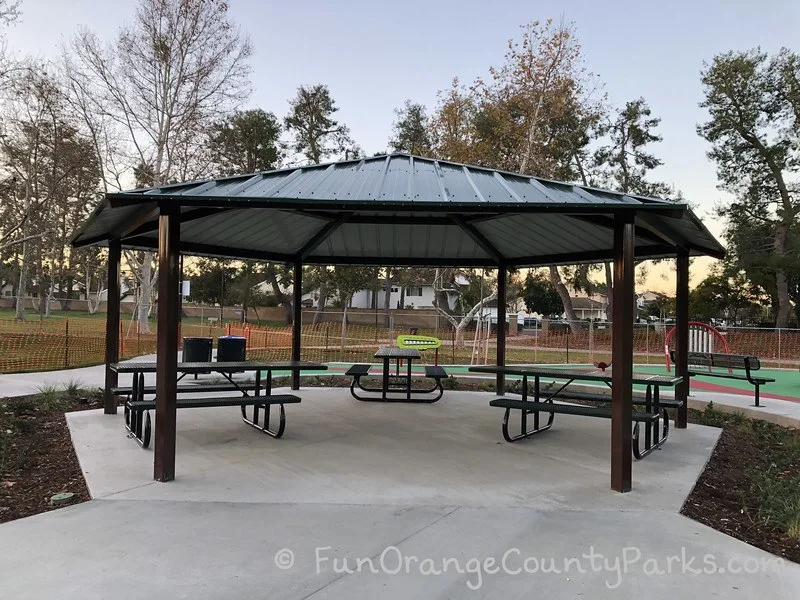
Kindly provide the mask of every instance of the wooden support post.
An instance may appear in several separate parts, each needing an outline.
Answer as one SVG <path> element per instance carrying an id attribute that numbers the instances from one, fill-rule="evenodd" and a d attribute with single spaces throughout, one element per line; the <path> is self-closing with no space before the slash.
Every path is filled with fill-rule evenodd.
<path id="1" fill-rule="evenodd" d="M 634 214 L 625 215 L 617 215 L 614 220 L 614 264 L 612 342 L 612 386 L 611 485 L 612 489 L 619 492 L 631 491 L 632 484 L 632 393 L 634 297 Z"/>
<path id="2" fill-rule="evenodd" d="M 295 262 L 293 272 L 293 302 L 292 306 L 293 314 L 292 343 L 292 361 L 299 361 L 301 358 L 301 337 L 302 315 L 302 262 Z M 298 390 L 300 386 L 300 372 L 295 370 L 292 374 L 292 390 Z"/>
<path id="3" fill-rule="evenodd" d="M 180 225 L 180 214 L 177 206 L 161 205 L 159 218 L 158 285 L 157 326 L 156 419 L 154 445 L 154 480 L 165 482 L 173 480 L 175 476 L 176 423 L 178 328 L 178 296 Z"/>
<path id="4" fill-rule="evenodd" d="M 676 325 L 675 368 L 676 376 L 683 377 L 683 382 L 677 385 L 675 389 L 675 399 L 684 403 L 677 411 L 675 426 L 682 429 L 687 427 L 689 381 L 688 368 L 689 333 L 689 251 L 684 249 L 679 249 L 677 255 L 676 313 Z"/>
<path id="5" fill-rule="evenodd" d="M 496 364 L 499 366 L 505 366 L 506 348 L 506 331 L 505 327 L 506 315 L 506 303 L 507 271 L 505 265 L 501 265 L 498 269 L 497 282 L 498 291 L 497 298 L 497 335 Z M 496 393 L 503 396 L 505 392 L 505 375 L 498 372 L 496 382 Z"/>
<path id="6" fill-rule="evenodd" d="M 106 336 L 105 361 L 104 414 L 117 414 L 117 403 L 116 398 L 111 392 L 111 388 L 118 386 L 118 374 L 110 369 L 110 365 L 119 361 L 120 329 L 120 280 L 121 240 L 112 238 L 109 243 L 107 294 Z"/>

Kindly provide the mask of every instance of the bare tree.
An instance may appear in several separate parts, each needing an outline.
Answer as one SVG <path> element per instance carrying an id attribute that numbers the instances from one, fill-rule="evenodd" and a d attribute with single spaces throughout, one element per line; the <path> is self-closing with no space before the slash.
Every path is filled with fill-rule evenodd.
<path id="1" fill-rule="evenodd" d="M 104 46 L 90 30 L 81 29 L 65 52 L 65 72 L 69 73 L 74 103 L 87 108 L 83 112 L 87 128 L 105 126 L 105 132 L 96 136 L 96 146 L 108 174 L 112 165 L 124 165 L 130 174 L 137 169 L 139 183 L 158 185 L 175 179 L 201 175 L 208 165 L 205 137 L 211 123 L 236 109 L 250 95 L 249 60 L 252 53 L 250 41 L 229 18 L 227 2 L 220 0 L 140 0 L 133 23 L 122 28 L 113 43 Z M 139 285 L 139 318 L 141 330 L 148 331 L 147 317 L 157 278 L 151 252 L 128 263 Z M 108 131 L 121 131 L 123 143 L 112 149 Z"/>

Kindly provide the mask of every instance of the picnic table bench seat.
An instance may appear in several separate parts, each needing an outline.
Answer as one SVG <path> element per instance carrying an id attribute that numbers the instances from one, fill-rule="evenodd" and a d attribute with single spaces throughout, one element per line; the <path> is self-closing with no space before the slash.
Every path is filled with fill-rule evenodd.
<path id="1" fill-rule="evenodd" d="M 214 397 L 210 396 L 190 398 L 182 397 L 177 398 L 177 409 L 241 406 L 242 420 L 247 424 L 266 434 L 276 438 L 282 437 L 285 429 L 285 404 L 296 404 L 302 402 L 298 396 L 291 394 L 279 394 L 275 395 L 244 395 L 225 397 Z M 151 400 L 130 400 L 125 403 L 124 410 L 126 428 L 143 448 L 147 448 L 150 442 L 152 429 L 149 411 L 156 408 L 156 399 Z M 278 430 L 273 430 L 269 427 L 270 408 L 274 405 L 278 405 L 280 409 Z M 253 420 L 247 418 L 246 406 L 253 406 Z M 264 408 L 263 422 L 259 426 L 259 411 Z M 204 388 L 196 391 L 207 391 Z"/>
<path id="2" fill-rule="evenodd" d="M 711 377 L 743 381 L 747 381 L 754 386 L 754 403 L 756 407 L 760 407 L 760 386 L 775 381 L 774 378 L 762 376 L 752 373 L 761 369 L 760 359 L 752 355 L 743 355 L 718 353 L 688 352 L 688 372 L 689 378 L 698 376 Z M 675 362 L 675 352 L 671 351 L 670 355 L 673 362 Z M 745 372 L 743 373 L 734 373 L 733 370 Z"/>
<path id="3" fill-rule="evenodd" d="M 439 366 L 429 366 L 425 366 L 425 377 L 429 378 L 438 379 L 445 379 L 449 376 L 446 371 L 443 367 Z"/>
<path id="4" fill-rule="evenodd" d="M 558 394 L 558 399 L 570 400 L 589 401 L 609 403 L 613 400 L 610 394 L 572 391 L 568 389 Z M 672 398 L 659 398 L 659 406 L 662 408 L 676 409 L 682 407 L 682 401 Z M 633 396 L 632 402 L 636 406 L 646 406 L 647 400 L 644 395 L 638 394 Z M 550 398 L 550 394 L 546 391 L 540 393 L 543 400 Z"/>
<path id="5" fill-rule="evenodd" d="M 519 400 L 502 397 L 490 401 L 490 406 L 504 408 L 505 412 L 502 425 L 502 433 L 505 440 L 512 443 L 550 429 L 553 423 L 555 414 L 560 414 L 612 419 L 612 409 L 608 407 L 598 407 L 559 403 L 549 400 L 537 402 L 528 400 Z M 656 412 L 632 411 L 632 420 L 634 424 L 632 440 L 632 451 L 635 458 L 639 460 L 663 444 L 668 437 L 669 426 L 665 408 L 662 436 L 655 444 L 651 443 L 650 428 L 657 425 L 660 415 Z M 511 435 L 509 431 L 509 423 L 511 410 L 519 410 L 521 417 L 521 432 L 517 435 Z M 645 426 L 646 436 L 644 451 L 640 447 L 640 426 L 643 422 Z M 539 426 L 539 413 L 549 413 L 547 425 Z M 534 430 L 527 430 L 527 414 L 534 414 Z"/>
<path id="6" fill-rule="evenodd" d="M 370 370 L 372 365 L 368 364 L 353 364 L 347 371 L 345 374 L 346 376 L 355 377 L 360 377 L 369 375 Z"/>
<path id="7" fill-rule="evenodd" d="M 199 392 L 215 392 L 242 391 L 252 391 L 256 389 L 256 383 L 239 383 L 235 385 L 227 382 L 211 383 L 180 385 L 177 386 L 177 393 L 181 394 Z M 124 396 L 131 397 L 134 391 L 133 386 L 117 386 L 111 388 L 111 392 L 116 396 Z M 156 393 L 156 385 L 146 385 L 140 391 L 142 394 L 149 395 Z"/>

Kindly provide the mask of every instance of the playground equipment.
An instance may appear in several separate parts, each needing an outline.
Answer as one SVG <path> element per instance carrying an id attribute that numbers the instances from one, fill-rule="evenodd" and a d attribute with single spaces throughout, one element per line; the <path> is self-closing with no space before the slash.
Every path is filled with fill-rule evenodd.
<path id="1" fill-rule="evenodd" d="M 689 352 L 705 353 L 710 354 L 716 353 L 723 354 L 730 354 L 731 352 L 726 339 L 716 328 L 706 323 L 694 321 L 688 322 L 689 332 Z M 670 342 L 676 331 L 676 327 L 673 327 L 667 334 L 664 347 L 665 359 L 667 371 L 671 371 L 670 348 L 669 349 Z M 719 350 L 718 342 L 721 346 L 723 350 Z"/>
<path id="2" fill-rule="evenodd" d="M 421 351 L 431 349 L 435 349 L 434 361 L 434 365 L 438 365 L 438 352 L 441 345 L 440 339 L 432 336 L 428 336 L 413 334 L 408 335 L 401 335 L 397 337 L 396 344 L 398 348 L 413 348 Z"/>

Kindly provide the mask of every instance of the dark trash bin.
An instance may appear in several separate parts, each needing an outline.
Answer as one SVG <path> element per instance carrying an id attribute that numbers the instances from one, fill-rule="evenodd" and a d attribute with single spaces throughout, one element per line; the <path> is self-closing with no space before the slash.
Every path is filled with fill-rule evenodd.
<path id="1" fill-rule="evenodd" d="M 183 349 L 182 362 L 211 362 L 212 356 L 212 338 L 200 337 L 183 337 Z M 193 376 L 197 380 L 197 373 Z"/>
<path id="2" fill-rule="evenodd" d="M 246 338 L 241 336 L 228 335 L 218 337 L 217 356 L 217 362 L 237 362 L 246 360 Z"/>

